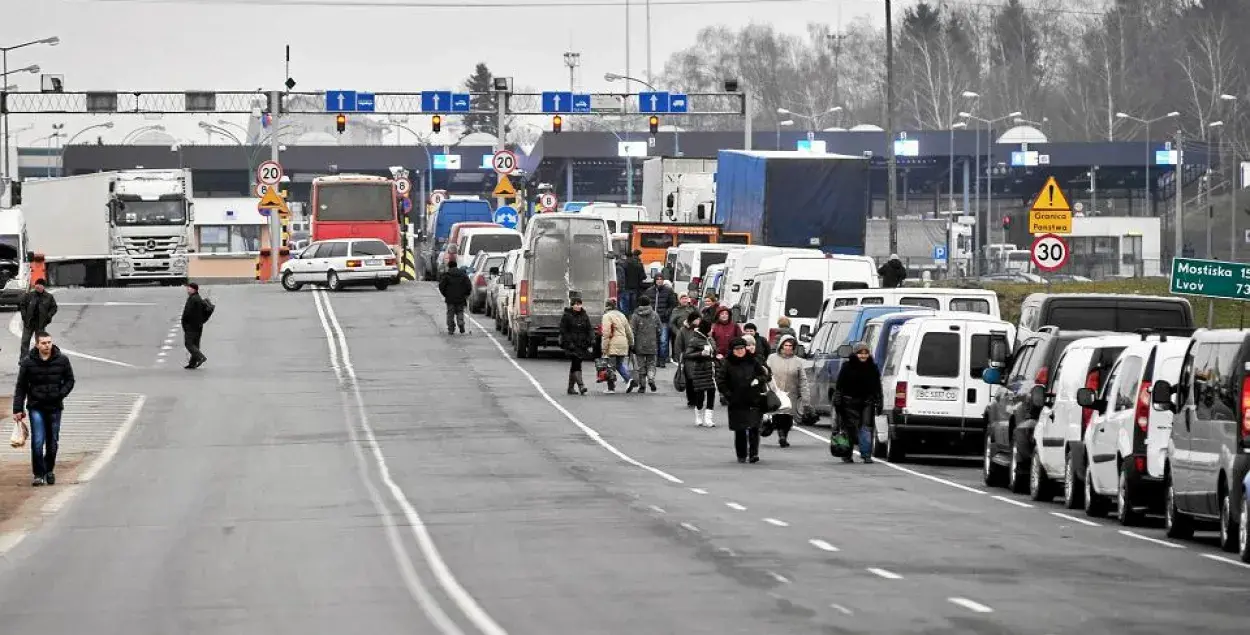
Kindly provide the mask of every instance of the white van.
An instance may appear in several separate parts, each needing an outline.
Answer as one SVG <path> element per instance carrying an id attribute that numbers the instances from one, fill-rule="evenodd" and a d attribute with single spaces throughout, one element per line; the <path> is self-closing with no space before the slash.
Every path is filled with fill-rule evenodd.
<path id="1" fill-rule="evenodd" d="M 764 333 L 776 325 L 779 318 L 787 317 L 801 340 L 815 332 L 823 300 L 832 290 L 850 287 L 870 288 L 880 285 L 874 262 L 869 257 L 826 254 L 815 256 L 784 254 L 763 259 L 754 275 L 754 281 L 749 298 L 741 313 L 741 319 L 746 322 L 754 322 Z"/>
<path id="2" fill-rule="evenodd" d="M 830 312 L 843 307 L 861 305 L 888 305 L 919 306 L 938 311 L 952 311 L 981 313 L 996 319 L 1001 318 L 997 294 L 993 290 L 982 289 L 933 288 L 876 288 L 872 289 L 850 289 L 831 292 L 822 306 L 820 324 L 828 321 L 826 317 Z"/>
<path id="3" fill-rule="evenodd" d="M 745 249 L 730 253 L 725 263 L 725 274 L 717 292 L 721 304 L 733 308 L 738 306 L 742 297 L 748 293 L 753 283 L 753 279 L 762 261 L 768 257 L 788 254 L 823 257 L 824 253 L 817 249 L 797 248 L 786 248 L 753 245 Z"/>
<path id="4" fill-rule="evenodd" d="M 498 227 L 464 228 L 459 238 L 457 254 L 459 264 L 465 265 L 472 261 L 478 253 L 484 252 L 491 253 L 504 253 L 522 247 L 522 234 L 516 230 Z"/>
<path id="5" fill-rule="evenodd" d="M 30 286 L 31 278 L 31 247 L 27 234 L 27 229 L 22 210 L 15 208 L 0 210 L 0 288 L 0 306 L 16 306 Z"/>
<path id="6" fill-rule="evenodd" d="M 646 207 L 639 205 L 621 205 L 614 203 L 607 203 L 595 202 L 581 208 L 577 213 L 596 217 L 604 220 L 610 234 L 622 233 L 622 225 L 626 222 L 648 222 Z"/>
<path id="7" fill-rule="evenodd" d="M 694 243 L 668 248 L 666 257 L 665 268 L 672 271 L 673 288 L 678 293 L 701 290 L 702 282 L 708 268 L 713 265 L 725 263 L 730 252 L 750 248 L 750 245 L 711 243 Z"/>
<path id="8" fill-rule="evenodd" d="M 896 332 L 882 368 L 883 414 L 877 418 L 877 447 L 885 447 L 881 453 L 890 461 L 901 461 L 909 451 L 927 454 L 947 452 L 954 445 L 961 454 L 966 450 L 979 452 L 985 433 L 986 414 L 993 388 L 983 380 L 982 373 L 990 364 L 991 341 L 998 339 L 1002 350 L 1009 350 L 1015 338 L 1015 325 L 987 315 L 949 312 L 910 320 L 902 324 Z"/>

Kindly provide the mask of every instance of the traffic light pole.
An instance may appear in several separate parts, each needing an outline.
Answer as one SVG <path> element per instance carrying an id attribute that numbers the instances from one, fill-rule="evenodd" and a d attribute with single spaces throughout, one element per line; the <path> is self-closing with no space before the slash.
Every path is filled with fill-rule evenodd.
<path id="1" fill-rule="evenodd" d="M 279 281 L 281 240 L 281 223 L 278 210 L 270 210 L 269 219 L 270 236 L 271 268 L 270 283 Z M 271 91 L 269 99 L 273 130 L 270 136 L 271 159 L 280 164 L 279 157 L 280 153 L 279 134 L 282 116 L 281 91 Z M 278 188 L 282 187 L 280 183 L 271 187 Z"/>
<path id="2" fill-rule="evenodd" d="M 508 91 L 497 91 L 496 94 L 496 134 L 495 153 L 506 149 L 505 132 L 505 124 L 507 107 Z M 505 198 L 501 196 L 496 198 L 496 206 L 496 211 L 505 205 Z M 521 216 L 518 209 L 518 217 Z"/>

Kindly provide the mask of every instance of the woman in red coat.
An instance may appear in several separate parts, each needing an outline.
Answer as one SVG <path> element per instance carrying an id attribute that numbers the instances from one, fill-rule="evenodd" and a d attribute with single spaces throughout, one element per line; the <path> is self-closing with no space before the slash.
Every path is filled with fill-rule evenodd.
<path id="1" fill-rule="evenodd" d="M 712 326 L 710 334 L 716 345 L 717 353 L 720 358 L 726 358 L 730 353 L 730 344 L 735 338 L 742 337 L 744 333 L 740 326 L 732 321 L 730 308 L 721 307 L 716 310 L 716 318 Z"/>

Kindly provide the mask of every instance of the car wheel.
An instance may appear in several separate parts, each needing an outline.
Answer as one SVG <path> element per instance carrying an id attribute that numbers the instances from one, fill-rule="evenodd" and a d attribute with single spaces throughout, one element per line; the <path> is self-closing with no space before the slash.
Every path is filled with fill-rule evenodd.
<path id="1" fill-rule="evenodd" d="M 1029 491 L 1029 476 L 1028 472 L 1031 466 L 1025 466 L 1021 465 L 1022 458 L 1021 441 L 1018 439 L 1014 439 L 1012 444 L 1010 464 L 1008 472 L 1008 487 L 1010 491 L 1018 494 L 1022 494 Z"/>
<path id="2" fill-rule="evenodd" d="M 330 270 L 327 275 L 327 287 L 333 291 L 341 291 L 344 286 L 336 271 Z"/>
<path id="3" fill-rule="evenodd" d="M 905 458 L 905 451 L 901 442 L 893 433 L 890 433 L 887 438 L 885 454 L 886 458 L 889 462 L 902 462 Z"/>
<path id="4" fill-rule="evenodd" d="M 515 338 L 515 349 L 516 357 L 522 359 L 527 358 L 529 351 L 529 339 L 527 335 L 523 333 L 518 333 Z"/>
<path id="5" fill-rule="evenodd" d="M 991 434 L 987 431 L 984 437 L 983 450 L 983 481 L 986 486 L 995 487 L 999 486 L 1003 481 L 1003 472 L 1001 466 L 996 465 L 993 460 L 993 446 Z"/>
<path id="6" fill-rule="evenodd" d="M 1030 464 L 1029 485 L 1030 498 L 1035 501 L 1040 502 L 1050 501 L 1053 497 L 1052 485 L 1043 465 L 1040 455 L 1035 449 L 1032 455 Z"/>
<path id="7" fill-rule="evenodd" d="M 288 271 L 283 273 L 281 279 L 281 283 L 284 289 L 291 292 L 298 291 L 302 288 L 303 284 L 294 280 L 294 276 L 292 272 Z"/>
<path id="8" fill-rule="evenodd" d="M 1107 512 L 1108 503 L 1105 497 L 1100 494 L 1095 490 L 1093 485 L 1092 462 L 1087 460 L 1085 478 L 1083 479 L 1084 495 L 1084 509 L 1087 515 L 1091 517 L 1103 517 Z"/>
<path id="9" fill-rule="evenodd" d="M 1068 509 L 1078 509 L 1082 507 L 1083 503 L 1083 494 L 1082 487 L 1080 480 L 1074 472 L 1074 467 L 1072 464 L 1071 452 L 1065 458 L 1064 483 L 1064 506 Z"/>
<path id="10" fill-rule="evenodd" d="M 377 290 L 381 291 L 385 291 L 389 286 L 391 282 L 384 280 L 376 281 L 374 285 Z"/>
<path id="11" fill-rule="evenodd" d="M 1239 544 L 1238 515 L 1232 507 L 1232 494 L 1227 489 L 1221 498 L 1220 507 L 1220 547 L 1227 552 L 1237 552 Z"/>
<path id="12" fill-rule="evenodd" d="M 1239 556 L 1242 562 L 1250 563 L 1250 500 L 1243 492 L 1243 499 L 1241 507 L 1239 527 Z"/>
<path id="13" fill-rule="evenodd" d="M 1130 490 L 1130 465 L 1126 462 L 1120 472 L 1117 487 L 1117 520 L 1124 526 L 1134 526 L 1140 524 L 1141 514 L 1132 507 L 1133 494 Z"/>
<path id="14" fill-rule="evenodd" d="M 1169 538 L 1186 539 L 1192 537 L 1194 531 L 1191 519 L 1177 509 L 1174 485 L 1169 473 L 1166 479 L 1165 524 L 1166 534 Z"/>

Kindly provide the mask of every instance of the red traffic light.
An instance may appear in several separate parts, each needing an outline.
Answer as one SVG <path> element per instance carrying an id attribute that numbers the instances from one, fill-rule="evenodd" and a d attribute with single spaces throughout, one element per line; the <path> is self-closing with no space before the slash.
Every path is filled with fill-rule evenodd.
<path id="1" fill-rule="evenodd" d="M 659 122 L 659 117 L 654 115 L 649 118 L 649 129 L 652 136 L 658 132 Z"/>
<path id="2" fill-rule="evenodd" d="M 441 131 L 441 115 L 434 115 L 431 120 L 432 130 L 435 134 Z"/>
<path id="3" fill-rule="evenodd" d="M 1012 220 L 1010 216 L 1003 216 L 1002 221 L 1002 228 L 1006 229 L 1010 228 Z"/>
<path id="4" fill-rule="evenodd" d="M 345 130 L 347 120 L 346 116 L 342 114 L 338 114 L 336 117 L 336 129 L 338 133 L 342 134 Z"/>
<path id="5" fill-rule="evenodd" d="M 552 118 L 552 131 L 556 133 L 561 132 L 562 128 L 562 116 L 557 115 Z"/>

